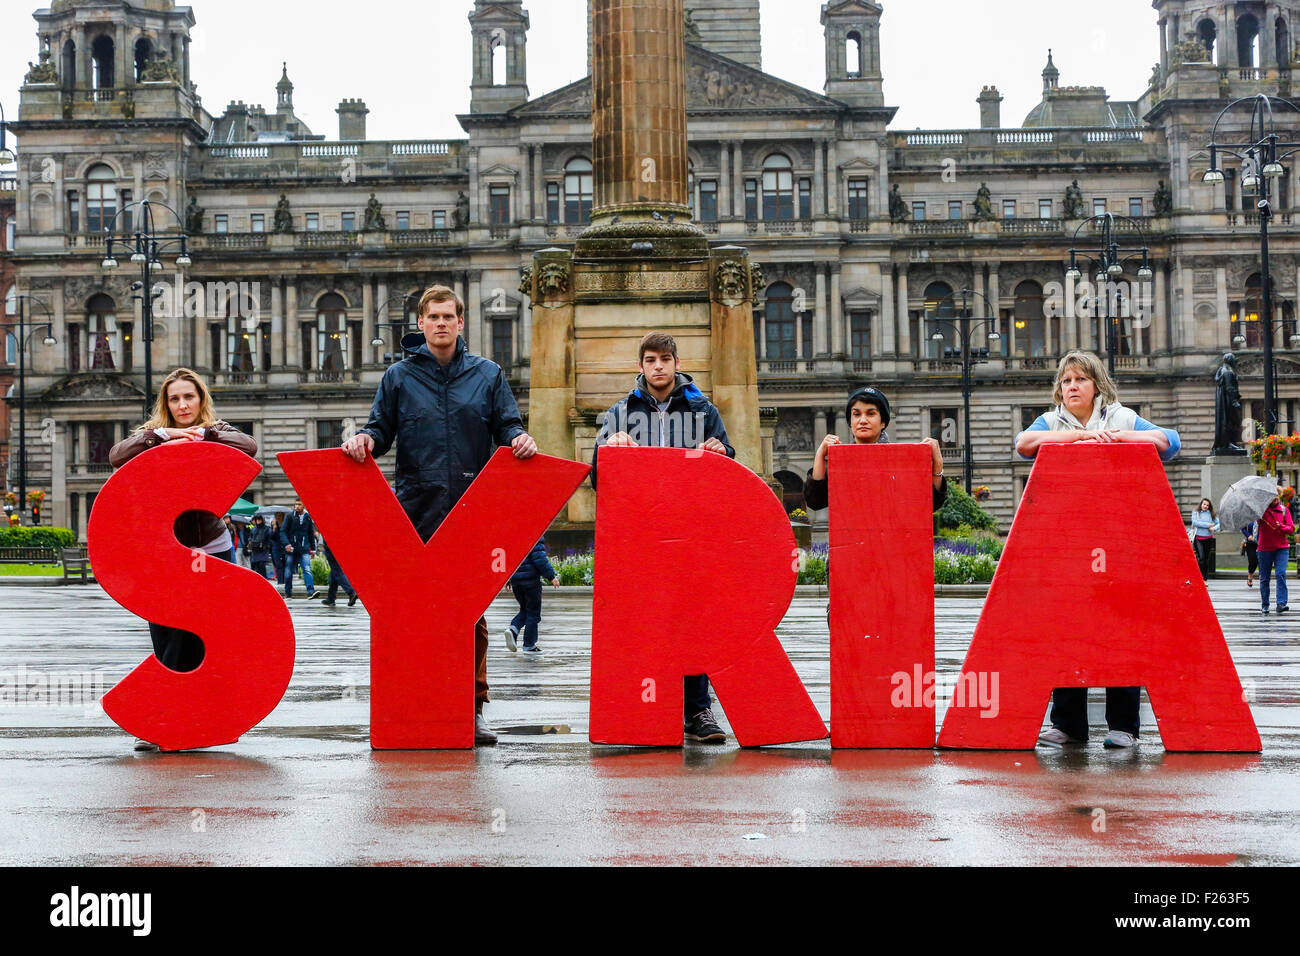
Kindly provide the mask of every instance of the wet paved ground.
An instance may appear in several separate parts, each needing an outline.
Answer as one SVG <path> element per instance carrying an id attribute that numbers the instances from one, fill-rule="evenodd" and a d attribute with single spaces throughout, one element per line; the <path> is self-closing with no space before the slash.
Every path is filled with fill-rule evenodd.
<path id="1" fill-rule="evenodd" d="M 525 659 L 507 652 L 498 633 L 516 606 L 499 599 L 487 615 L 494 636 L 488 666 L 495 699 L 486 711 L 493 726 L 566 723 L 573 732 L 545 737 L 502 734 L 500 746 L 468 752 L 372 752 L 367 744 L 368 619 L 363 609 L 292 601 L 298 644 L 296 671 L 285 699 L 263 724 L 224 750 L 168 755 L 132 753 L 129 739 L 93 706 L 49 706 L 40 691 L 0 699 L 0 864 L 738 863 L 743 862 L 949 864 L 1298 864 L 1300 856 L 1300 619 L 1258 618 L 1256 593 L 1237 580 L 1210 584 L 1237 668 L 1254 695 L 1253 710 L 1265 747 L 1262 755 L 1165 754 L 1155 737 L 1145 737 L 1137 752 L 1104 751 L 1101 694 L 1090 702 L 1095 741 L 1084 751 L 1023 752 L 831 751 L 827 742 L 750 750 L 689 744 L 683 751 L 595 747 L 586 742 L 590 596 L 546 594 L 541 659 Z M 36 689 L 53 674 L 96 674 L 85 689 L 96 697 L 127 672 L 150 648 L 145 626 L 95 587 L 38 588 L 0 587 L 0 679 Z M 798 596 L 779 635 L 824 718 L 830 715 L 824 597 Z M 956 676 L 983 601 L 942 597 L 937 603 L 939 675 Z M 1144 697 L 1143 729 L 1155 725 Z"/>

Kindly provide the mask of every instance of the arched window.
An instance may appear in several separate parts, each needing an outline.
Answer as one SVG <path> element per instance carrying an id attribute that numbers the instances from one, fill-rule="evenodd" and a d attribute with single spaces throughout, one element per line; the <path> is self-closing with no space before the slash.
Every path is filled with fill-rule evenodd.
<path id="1" fill-rule="evenodd" d="M 1217 26 L 1212 19 L 1206 18 L 1201 21 L 1197 26 L 1197 35 L 1208 51 L 1210 63 L 1216 62 L 1215 55 L 1215 49 L 1217 34 Z"/>
<path id="2" fill-rule="evenodd" d="M 846 73 L 849 78 L 859 78 L 862 74 L 862 44 L 861 35 L 856 31 L 851 31 L 846 38 Z"/>
<path id="3" fill-rule="evenodd" d="M 580 157 L 570 160 L 565 167 L 564 190 L 564 219 L 565 223 L 582 224 L 590 222 L 593 194 L 593 174 L 591 161 Z"/>
<path id="4" fill-rule="evenodd" d="M 793 172 L 791 162 L 785 155 L 777 153 L 770 156 L 763 163 L 763 219 L 768 221 L 775 220 L 792 220 L 794 216 Z"/>
<path id="5" fill-rule="evenodd" d="M 92 87 L 96 90 L 111 90 L 114 86 L 114 71 L 115 51 L 113 39 L 107 35 L 100 35 L 93 41 L 91 49 L 92 55 Z"/>
<path id="6" fill-rule="evenodd" d="M 76 72 L 76 44 L 70 39 L 65 42 L 62 50 L 61 69 L 62 87 L 66 90 L 71 90 L 75 88 L 77 79 Z"/>
<path id="7" fill-rule="evenodd" d="M 87 304 L 87 361 L 86 366 L 89 370 L 114 371 L 117 366 L 115 359 L 118 350 L 115 301 L 109 296 L 101 293 L 92 297 Z"/>
<path id="8" fill-rule="evenodd" d="M 953 318 L 955 311 L 952 287 L 945 282 L 938 281 L 928 284 L 925 293 L 925 305 L 923 329 L 927 357 L 938 358 L 943 355 L 943 350 L 957 347 Z M 942 341 L 936 341 L 932 338 L 937 331 L 942 337 Z"/>
<path id="9" fill-rule="evenodd" d="M 792 361 L 796 359 L 796 334 L 795 325 L 796 319 L 793 307 L 793 289 L 788 283 L 778 282 L 768 287 L 765 299 L 766 344 L 765 355 L 766 360 L 787 360 Z"/>
<path id="10" fill-rule="evenodd" d="M 336 293 L 328 293 L 320 299 L 317 308 L 317 343 L 319 379 L 325 381 L 341 381 L 347 366 L 348 349 L 347 344 L 346 301 Z"/>
<path id="11" fill-rule="evenodd" d="M 117 191 L 114 171 L 106 164 L 97 164 L 87 172 L 87 227 L 89 232 L 94 233 L 110 231 L 113 227 L 117 212 Z"/>
<path id="12" fill-rule="evenodd" d="M 143 72 L 153 56 L 153 43 L 148 37 L 142 37 L 135 43 L 135 79 L 137 83 L 141 81 Z"/>
<path id="13" fill-rule="evenodd" d="M 1288 69 L 1292 60 L 1292 53 L 1290 37 L 1287 23 L 1284 18 L 1279 16 L 1275 22 L 1275 51 L 1277 65 L 1281 69 Z"/>
<path id="14" fill-rule="evenodd" d="M 501 86 L 507 84 L 507 49 L 505 43 L 505 36 L 503 31 L 497 30 L 493 32 L 490 44 L 492 67 L 492 86 Z"/>
<path id="15" fill-rule="evenodd" d="M 1014 316 L 1015 342 L 1015 355 L 1030 358 L 1038 358 L 1047 355 L 1045 336 L 1046 330 L 1043 289 L 1039 283 L 1028 279 L 1017 286 L 1015 292 Z"/>
<path id="16" fill-rule="evenodd" d="M 696 200 L 695 179 L 693 161 L 688 159 L 687 205 L 691 208 L 692 219 L 699 220 Z"/>
<path id="17" fill-rule="evenodd" d="M 1243 68 L 1257 68 L 1259 64 L 1259 35 L 1260 31 L 1259 22 L 1253 14 L 1246 14 L 1238 18 L 1237 25 L 1238 54 L 1239 66 Z"/>

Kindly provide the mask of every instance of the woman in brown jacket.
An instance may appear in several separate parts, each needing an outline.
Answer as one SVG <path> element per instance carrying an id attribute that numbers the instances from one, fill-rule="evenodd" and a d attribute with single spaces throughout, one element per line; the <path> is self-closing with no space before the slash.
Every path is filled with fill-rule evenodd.
<path id="1" fill-rule="evenodd" d="M 116 469 L 137 455 L 162 444 L 191 441 L 213 441 L 231 446 L 251 456 L 257 453 L 257 441 L 216 417 L 210 393 L 200 375 L 186 368 L 177 368 L 162 381 L 152 417 L 129 437 L 115 445 L 110 453 L 110 463 Z M 234 563 L 234 542 L 221 518 L 208 512 L 188 510 L 178 518 L 174 527 L 179 543 L 217 558 Z M 148 622 L 155 654 L 163 665 L 174 671 L 183 672 L 197 669 L 204 656 L 203 644 L 198 636 L 190 632 Z M 157 745 L 137 739 L 135 750 L 158 750 Z"/>

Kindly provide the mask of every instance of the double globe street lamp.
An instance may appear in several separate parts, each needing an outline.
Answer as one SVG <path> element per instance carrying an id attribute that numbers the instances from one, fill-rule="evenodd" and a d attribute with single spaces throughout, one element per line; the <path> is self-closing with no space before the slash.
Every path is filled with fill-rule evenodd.
<path id="1" fill-rule="evenodd" d="M 1075 231 L 1070 252 L 1070 263 L 1064 277 L 1071 282 L 1077 282 L 1084 276 L 1078 265 L 1080 257 L 1089 263 L 1089 272 L 1095 283 L 1093 300 L 1101 306 L 1102 314 L 1097 317 L 1105 323 L 1105 344 L 1109 374 L 1114 375 L 1119 348 L 1117 323 L 1122 317 L 1118 292 L 1115 287 L 1124 275 L 1126 265 L 1140 257 L 1140 263 L 1136 275 L 1140 282 L 1149 282 L 1155 276 L 1150 261 L 1148 244 L 1139 223 L 1131 218 L 1105 213 L 1085 219 Z M 1078 239 L 1079 232 L 1095 223 L 1099 224 L 1101 235 L 1100 248 L 1080 250 L 1074 247 Z M 1141 239 L 1141 246 L 1122 246 L 1116 233 L 1123 228 L 1133 229 Z M 1126 299 L 1130 306 L 1134 297 L 1129 295 Z M 1139 301 L 1143 301 L 1146 296 L 1139 296 Z"/>
<path id="2" fill-rule="evenodd" d="M 1274 320 L 1268 241 L 1268 226 L 1272 217 L 1271 184 L 1285 176 L 1284 161 L 1296 152 L 1300 142 L 1281 140 L 1275 130 L 1274 103 L 1300 114 L 1300 108 L 1286 99 L 1259 94 L 1234 101 L 1221 111 L 1214 124 L 1209 145 L 1210 167 L 1203 177 L 1203 183 L 1213 186 L 1225 183 L 1225 176 L 1219 165 L 1219 153 L 1225 153 L 1240 160 L 1243 197 L 1249 192 L 1255 192 L 1260 231 L 1264 375 L 1266 434 L 1274 434 L 1278 423 L 1276 387 L 1273 348 L 1273 332 L 1278 323 Z M 1249 131 L 1243 141 L 1237 136 L 1227 143 L 1219 140 L 1219 128 L 1226 115 L 1244 104 L 1250 104 L 1251 111 Z M 1300 334 L 1289 337 L 1292 348 L 1300 347 Z M 1239 334 L 1232 339 L 1234 344 L 1245 344 L 1245 336 Z M 1279 149 L 1290 150 L 1279 155 Z"/>
<path id="3" fill-rule="evenodd" d="M 145 417 L 149 418 L 153 398 L 152 387 L 153 301 L 166 292 L 154 292 L 152 280 L 155 273 L 163 270 L 162 254 L 178 247 L 179 253 L 175 261 L 176 267 L 187 268 L 193 264 L 188 252 L 188 238 L 184 233 L 168 235 L 157 232 L 153 211 L 154 206 L 159 206 L 172 214 L 178 224 L 182 221 L 174 209 L 164 203 L 142 200 L 125 206 L 115 215 L 112 226 L 116 227 L 117 219 L 136 206 L 140 210 L 134 221 L 136 230 L 114 235 L 110 229 L 106 231 L 106 251 L 100 267 L 108 273 L 120 266 L 114 255 L 114 245 L 130 251 L 130 262 L 141 267 L 141 282 L 132 285 L 142 306 L 145 371 Z"/>
<path id="4" fill-rule="evenodd" d="M 943 348 L 943 358 L 948 361 L 957 361 L 961 362 L 964 421 L 963 460 L 965 489 L 968 494 L 972 493 L 973 473 L 970 402 L 972 387 L 972 370 L 976 365 L 985 364 L 989 358 L 989 348 L 971 349 L 971 342 L 976 330 L 984 327 L 986 341 L 1000 342 L 1001 338 L 987 298 L 983 295 L 968 289 L 961 289 L 961 306 L 957 315 L 943 320 L 954 322 L 954 332 L 956 336 L 956 346 Z M 968 306 L 968 300 L 971 295 L 979 299 L 984 303 L 986 315 L 978 321 L 974 319 Z M 936 330 L 931 337 L 934 342 L 942 344 L 945 340 L 943 332 Z M 955 294 L 946 297 L 939 302 L 955 300 Z"/>
<path id="5" fill-rule="evenodd" d="M 19 358 L 18 389 L 19 422 L 18 431 L 19 453 L 18 469 L 19 505 L 20 512 L 27 508 L 26 408 L 25 388 L 27 339 L 26 304 L 31 303 L 44 311 L 48 321 L 31 327 L 33 332 L 41 328 L 46 329 L 43 344 L 48 347 L 58 345 L 52 333 L 54 316 L 49 307 L 40 300 L 28 295 L 15 295 L 18 306 L 17 339 L 17 350 Z"/>

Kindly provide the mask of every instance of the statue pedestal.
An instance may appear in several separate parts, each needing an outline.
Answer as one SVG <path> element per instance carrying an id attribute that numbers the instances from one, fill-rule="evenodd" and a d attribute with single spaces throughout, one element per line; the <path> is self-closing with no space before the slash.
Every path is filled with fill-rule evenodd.
<path id="1" fill-rule="evenodd" d="M 1240 456 L 1211 456 L 1206 458 L 1201 470 L 1201 497 L 1210 499 L 1217 513 L 1223 496 L 1231 485 L 1241 479 L 1255 474 L 1255 466 L 1248 455 Z M 1244 560 L 1237 555 L 1241 540 L 1240 529 L 1223 527 L 1216 537 L 1217 565 L 1244 566 Z M 1194 509 L 1199 503 L 1199 499 L 1191 505 Z"/>

